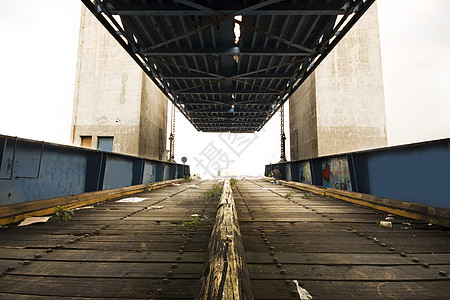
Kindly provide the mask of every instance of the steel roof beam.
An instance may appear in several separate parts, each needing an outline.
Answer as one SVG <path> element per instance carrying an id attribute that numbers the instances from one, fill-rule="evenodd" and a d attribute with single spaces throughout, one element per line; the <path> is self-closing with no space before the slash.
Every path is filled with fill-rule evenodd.
<path id="1" fill-rule="evenodd" d="M 291 49 L 266 49 L 262 50 L 257 48 L 258 49 L 241 49 L 238 47 L 232 47 L 234 48 L 226 49 L 203 48 L 195 49 L 166 49 L 162 51 L 141 51 L 140 53 L 146 56 L 243 56 L 247 55 L 256 56 L 296 56 L 309 57 L 313 55 L 309 53 L 302 51 L 294 51 Z"/>
<path id="2" fill-rule="evenodd" d="M 127 10 L 111 10 L 112 15 L 131 16 L 200 16 L 223 15 L 221 14 L 230 15 L 235 15 L 237 11 L 229 10 L 223 10 L 212 12 L 195 10 L 193 9 L 187 10 L 167 9 L 161 8 L 151 10 L 149 9 L 139 10 L 141 9 L 135 10 L 131 9 Z M 284 9 L 266 9 L 246 12 L 239 14 L 244 15 L 253 16 L 257 15 L 264 16 L 270 15 L 279 16 L 315 16 L 322 15 L 326 16 L 333 15 L 343 15 L 346 11 L 342 9 L 297 9 L 288 8 Z"/>

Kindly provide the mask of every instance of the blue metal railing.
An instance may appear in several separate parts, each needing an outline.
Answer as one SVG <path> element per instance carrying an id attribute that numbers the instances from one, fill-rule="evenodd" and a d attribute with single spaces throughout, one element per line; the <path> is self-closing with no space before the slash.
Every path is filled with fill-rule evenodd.
<path id="1" fill-rule="evenodd" d="M 433 141 L 364 151 L 275 164 L 265 165 L 265 172 L 266 176 L 277 166 L 281 169 L 282 179 L 316 185 L 369 194 L 376 196 L 401 200 L 445 208 L 450 208 L 450 139 L 444 139 Z"/>
<path id="2" fill-rule="evenodd" d="M 190 174 L 190 169 L 188 165 L 178 164 L 165 161 L 152 160 L 133 156 L 49 143 L 7 136 L 0 135 L 0 205 L 5 205 L 58 197 L 122 187 L 180 178 Z"/>

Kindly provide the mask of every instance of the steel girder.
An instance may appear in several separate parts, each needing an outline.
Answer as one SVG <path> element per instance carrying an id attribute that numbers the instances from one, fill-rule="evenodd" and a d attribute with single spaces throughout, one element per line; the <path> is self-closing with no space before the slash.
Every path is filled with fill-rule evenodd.
<path id="1" fill-rule="evenodd" d="M 197 130 L 208 132 L 258 132 L 280 107 L 296 90 L 370 6 L 376 0 L 246 0 L 242 1 L 230 0 L 225 1 L 209 0 L 161 0 L 155 1 L 121 0 L 81 0 L 88 8 Z"/>

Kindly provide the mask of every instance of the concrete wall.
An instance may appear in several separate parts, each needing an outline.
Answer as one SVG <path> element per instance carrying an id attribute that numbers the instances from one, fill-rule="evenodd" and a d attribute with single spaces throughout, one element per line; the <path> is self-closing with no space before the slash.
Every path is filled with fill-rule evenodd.
<path id="1" fill-rule="evenodd" d="M 387 141 L 384 96 L 381 62 L 381 57 L 376 4 L 374 4 L 325 59 L 310 77 L 297 91 L 290 99 L 290 114 L 291 156 L 295 160 L 295 150 L 294 131 L 298 131 L 298 159 L 304 159 L 327 155 L 387 146 Z M 313 114 L 317 120 L 315 125 Z"/>
<path id="2" fill-rule="evenodd" d="M 151 81 L 115 40 L 110 35 L 90 12 L 83 5 L 81 18 L 78 59 L 72 126 L 72 144 L 81 145 L 81 136 L 92 136 L 92 143 L 91 148 L 97 149 L 97 137 L 102 136 L 114 137 L 114 152 L 143 156 L 152 159 L 164 159 L 159 154 L 160 145 L 154 142 L 156 135 L 159 142 L 159 129 L 163 130 L 162 149 L 165 149 L 167 125 L 167 100 Z"/>
<path id="3" fill-rule="evenodd" d="M 312 157 L 317 157 L 318 153 L 317 126 L 317 113 L 316 109 L 317 105 L 316 100 L 316 86 L 314 72 L 302 85 L 293 96 L 289 99 L 289 115 L 290 137 L 290 146 L 291 160 L 295 160 Z"/>
<path id="4" fill-rule="evenodd" d="M 165 159 L 167 134 L 167 116 L 168 102 L 165 95 L 158 88 L 147 76 L 143 76 L 142 83 L 142 95 L 140 121 L 139 156 L 142 156 L 161 160 Z M 160 131 L 162 131 L 162 136 L 160 139 Z"/>

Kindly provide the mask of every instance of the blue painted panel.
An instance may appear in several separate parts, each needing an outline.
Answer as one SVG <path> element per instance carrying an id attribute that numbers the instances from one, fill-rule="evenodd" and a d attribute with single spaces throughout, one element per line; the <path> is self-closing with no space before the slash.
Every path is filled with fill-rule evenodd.
<path id="1" fill-rule="evenodd" d="M 103 185 L 103 190 L 124 187 L 132 185 L 133 163 L 131 159 L 114 155 L 108 155 L 106 162 L 104 178 Z"/>
<path id="2" fill-rule="evenodd" d="M 170 178 L 170 165 L 168 164 L 164 164 L 163 179 L 163 181 L 171 179 Z"/>
<path id="3" fill-rule="evenodd" d="M 291 164 L 287 164 L 285 170 L 285 174 L 286 180 L 290 181 L 292 180 L 291 171 Z"/>
<path id="4" fill-rule="evenodd" d="M 87 160 L 83 154 L 75 151 L 60 151 L 56 148 L 47 145 L 43 153 L 40 173 L 38 179 L 33 179 L 21 178 L 10 180 L 0 180 L 0 204 L 2 205 L 18 203 L 83 193 L 84 191 Z"/>
<path id="5" fill-rule="evenodd" d="M 13 164 L 14 156 L 15 140 L 11 139 L 5 139 L 4 144 L 0 146 L 4 147 L 3 148 L 3 154 L 0 158 L 2 161 L 0 169 L 0 179 L 10 179 L 12 175 Z"/>
<path id="6" fill-rule="evenodd" d="M 156 180 L 156 163 L 147 161 L 145 163 L 143 178 L 143 184 L 155 182 Z"/>
<path id="7" fill-rule="evenodd" d="M 366 158 L 369 177 L 369 186 L 371 194 L 382 197 L 386 197 L 446 208 L 450 208 L 450 194 L 447 189 L 450 183 L 450 150 L 447 144 L 443 143 L 432 147 L 422 146 L 414 147 L 414 149 L 401 148 L 396 150 L 370 153 Z"/>

